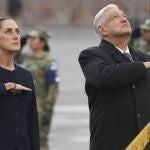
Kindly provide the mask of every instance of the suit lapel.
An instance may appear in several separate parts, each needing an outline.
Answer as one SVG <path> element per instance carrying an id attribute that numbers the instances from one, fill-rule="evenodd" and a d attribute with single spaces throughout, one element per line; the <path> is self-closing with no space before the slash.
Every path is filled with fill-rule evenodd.
<path id="1" fill-rule="evenodd" d="M 134 61 L 143 61 L 144 63 L 145 59 L 145 57 L 144 59 L 141 55 L 140 56 L 138 52 L 133 49 L 133 48 L 129 46 L 129 49 L 132 57 Z"/>
<path id="2" fill-rule="evenodd" d="M 126 57 L 127 56 L 125 56 L 120 52 L 115 52 L 112 56 L 112 57 L 115 61 L 119 63 L 130 62 Z"/>
<path id="3" fill-rule="evenodd" d="M 114 60 L 119 63 L 130 62 L 116 47 L 114 45 L 107 41 L 103 39 L 100 45 L 100 49 L 104 52 L 102 53 L 107 53 L 105 54 L 110 55 L 110 57 Z"/>

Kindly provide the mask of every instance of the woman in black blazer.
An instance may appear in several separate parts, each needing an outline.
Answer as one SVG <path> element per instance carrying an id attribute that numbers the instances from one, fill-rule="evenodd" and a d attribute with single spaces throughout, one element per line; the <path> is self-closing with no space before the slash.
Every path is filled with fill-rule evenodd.
<path id="1" fill-rule="evenodd" d="M 38 119 L 35 94 L 33 82 L 32 77 L 30 72 L 24 69 L 17 65 L 13 61 L 13 56 L 20 48 L 20 34 L 19 29 L 16 23 L 12 19 L 8 18 L 0 18 L 0 150 L 39 150 L 39 132 Z"/>

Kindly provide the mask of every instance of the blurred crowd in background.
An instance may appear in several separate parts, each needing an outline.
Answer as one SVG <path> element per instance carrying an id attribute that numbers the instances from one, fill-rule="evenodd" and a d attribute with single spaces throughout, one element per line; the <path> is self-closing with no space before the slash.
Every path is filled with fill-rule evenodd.
<path id="1" fill-rule="evenodd" d="M 8 14 L 19 19 L 23 25 L 28 26 L 34 25 L 40 23 L 38 22 L 42 22 L 43 25 L 48 26 L 78 26 L 90 26 L 92 23 L 93 18 L 96 13 L 102 8 L 106 5 L 110 3 L 114 3 L 116 4 L 128 14 L 131 23 L 134 27 L 142 23 L 148 16 L 149 18 L 150 8 L 149 0 L 95 0 L 9 0 L 3 1 L 5 0 L 0 0 L 0 14 L 3 15 Z"/>

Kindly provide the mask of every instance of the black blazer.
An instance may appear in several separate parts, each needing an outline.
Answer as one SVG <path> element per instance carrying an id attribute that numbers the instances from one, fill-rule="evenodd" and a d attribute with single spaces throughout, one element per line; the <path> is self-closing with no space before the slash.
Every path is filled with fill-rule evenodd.
<path id="1" fill-rule="evenodd" d="M 31 73 L 20 67 L 16 65 L 16 69 L 13 72 L 0 68 L 0 150 L 13 150 L 18 147 L 18 150 L 39 150 L 39 135 L 38 118 L 37 114 L 36 101 L 34 89 Z M 21 84 L 32 89 L 32 92 L 27 92 L 17 93 L 7 92 L 4 85 L 7 82 L 14 82 L 20 84 Z"/>
<path id="2" fill-rule="evenodd" d="M 90 146 L 90 150 L 123 150 L 135 137 L 140 131 L 150 120 L 150 71 L 146 70 L 142 62 L 150 60 L 150 57 L 140 52 L 134 50 L 130 47 L 130 52 L 133 58 L 134 62 L 130 62 L 125 56 L 110 43 L 103 39 L 99 47 L 92 47 L 87 49 L 82 52 L 79 57 L 79 61 L 86 80 L 86 84 L 85 88 L 88 98 L 89 102 L 90 114 L 90 129 L 91 135 Z"/>

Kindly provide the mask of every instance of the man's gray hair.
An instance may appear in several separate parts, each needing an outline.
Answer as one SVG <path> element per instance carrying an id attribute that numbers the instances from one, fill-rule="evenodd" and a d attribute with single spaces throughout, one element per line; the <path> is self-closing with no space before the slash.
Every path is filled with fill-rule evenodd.
<path id="1" fill-rule="evenodd" d="M 94 19 L 93 25 L 94 27 L 95 32 L 98 36 L 102 36 L 101 35 L 98 31 L 98 27 L 101 25 L 103 25 L 101 24 L 105 21 L 104 20 L 103 16 L 105 12 L 111 9 L 118 9 L 120 8 L 116 5 L 114 4 L 110 4 L 106 6 L 99 11 L 96 15 Z"/>

